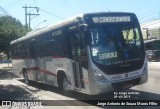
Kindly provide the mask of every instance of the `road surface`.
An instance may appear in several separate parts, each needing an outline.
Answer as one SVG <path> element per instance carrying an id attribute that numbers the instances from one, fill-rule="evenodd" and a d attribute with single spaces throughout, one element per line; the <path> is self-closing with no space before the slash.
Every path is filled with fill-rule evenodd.
<path id="1" fill-rule="evenodd" d="M 23 79 L 19 78 L 10 71 L 0 70 L 0 98 L 1 100 L 24 99 L 32 99 L 36 98 L 42 100 L 51 100 L 53 101 L 48 101 L 44 104 L 47 105 L 51 105 L 53 106 L 43 106 L 43 108 L 51 109 L 56 108 L 60 108 L 65 109 L 63 108 L 76 109 L 96 109 L 103 108 L 105 107 L 101 106 L 100 107 L 96 106 L 93 106 L 92 103 L 85 101 L 77 101 L 80 100 L 115 100 L 115 93 L 120 93 L 118 92 L 112 92 L 94 96 L 91 96 L 84 94 L 74 92 L 72 97 L 69 97 L 63 96 L 57 88 L 52 86 L 46 85 L 40 83 L 32 82 L 31 82 L 30 86 L 25 84 Z M 121 96 L 125 93 L 130 93 L 128 98 L 124 98 L 124 96 L 122 97 L 124 101 L 125 100 L 160 100 L 160 89 L 159 85 L 160 81 L 160 62 L 149 62 L 149 77 L 148 82 L 142 85 L 139 85 L 132 88 L 126 91 L 121 91 Z M 110 109 L 135 109 L 134 105 L 133 107 L 127 106 L 107 106 L 105 108 Z M 136 106 L 136 109 L 160 109 L 160 107 L 154 106 Z M 5 67 L 5 65 L 0 65 L 0 69 L 2 69 L 2 66 Z M 10 107 L 0 107 L 1 108 L 12 108 Z M 31 109 L 36 107 L 30 107 Z M 63 106 L 58 106 L 59 105 L 65 105 Z M 129 94 L 125 95 L 128 96 L 128 95 Z M 56 106 L 54 106 L 54 105 L 58 105 Z M 11 107 L 14 108 L 16 107 Z"/>

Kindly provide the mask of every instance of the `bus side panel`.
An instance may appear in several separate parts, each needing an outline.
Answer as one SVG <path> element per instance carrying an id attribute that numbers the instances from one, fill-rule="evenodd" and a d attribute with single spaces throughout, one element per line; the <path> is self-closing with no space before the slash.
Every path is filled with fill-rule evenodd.
<path id="1" fill-rule="evenodd" d="M 36 81 L 38 77 L 37 78 L 38 72 L 38 68 L 37 63 L 39 62 L 36 63 L 35 59 L 26 59 L 25 62 L 25 66 L 27 69 L 28 79 L 31 80 Z"/>
<path id="2" fill-rule="evenodd" d="M 44 57 L 41 59 L 40 60 L 39 64 L 40 62 L 39 66 L 40 70 L 40 75 L 42 79 L 42 82 L 46 84 L 51 84 L 49 85 L 57 86 L 56 81 L 56 69 L 54 65 L 55 64 L 52 58 L 53 57 Z"/>
<path id="3" fill-rule="evenodd" d="M 83 80 L 85 88 L 85 90 L 87 94 L 90 94 L 90 86 L 88 74 L 88 70 L 84 68 L 82 68 L 83 72 Z"/>
<path id="4" fill-rule="evenodd" d="M 38 61 L 38 65 L 37 67 L 39 68 L 37 74 L 38 78 L 39 78 L 38 80 L 39 80 L 43 83 L 55 86 L 58 86 L 57 79 L 57 72 L 61 70 L 62 72 L 63 70 L 66 75 L 69 81 L 71 81 L 71 74 L 69 70 L 69 60 L 65 58 L 62 58 L 58 57 L 60 58 L 55 57 L 57 58 L 53 57 L 42 57 L 44 58 L 39 58 Z M 36 82 L 37 80 L 36 78 L 35 78 L 34 79 Z"/>
<path id="5" fill-rule="evenodd" d="M 74 87 L 73 80 L 73 73 L 71 72 L 73 72 L 71 67 L 70 64 L 71 66 L 70 61 L 71 63 L 70 59 L 64 58 L 53 58 L 55 70 L 56 70 L 55 73 L 56 71 L 56 75 L 58 75 L 59 71 L 63 71 L 67 77 L 68 80 L 71 84 L 70 90 L 73 90 L 73 85 Z M 57 83 L 57 79 L 56 77 L 56 81 Z"/>
<path id="6" fill-rule="evenodd" d="M 13 73 L 18 76 L 21 77 L 23 77 L 22 70 L 22 69 L 25 64 L 24 60 L 22 59 L 12 59 Z"/>

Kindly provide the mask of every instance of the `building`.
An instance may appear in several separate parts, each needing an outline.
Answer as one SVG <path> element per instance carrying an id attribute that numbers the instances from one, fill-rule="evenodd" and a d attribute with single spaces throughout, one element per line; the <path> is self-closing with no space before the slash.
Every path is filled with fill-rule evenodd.
<path id="1" fill-rule="evenodd" d="M 150 21 L 143 23 L 140 24 L 142 30 L 143 38 L 146 39 L 156 38 L 160 37 L 160 19 L 155 20 L 151 21 Z"/>

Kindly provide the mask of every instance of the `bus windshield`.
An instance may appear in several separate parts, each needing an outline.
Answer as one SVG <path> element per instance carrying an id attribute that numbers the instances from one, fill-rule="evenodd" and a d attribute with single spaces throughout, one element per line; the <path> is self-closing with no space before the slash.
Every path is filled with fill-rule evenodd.
<path id="1" fill-rule="evenodd" d="M 90 31 L 91 39 L 90 48 L 91 46 L 91 53 L 93 61 L 99 64 L 110 66 L 109 65 L 123 64 L 131 62 L 140 60 L 140 57 L 143 57 L 144 53 L 142 41 L 142 37 L 140 34 L 140 29 L 137 27 L 133 25 L 132 26 L 127 24 L 120 25 L 112 24 L 113 25 L 108 25 L 96 27 L 91 29 Z"/>

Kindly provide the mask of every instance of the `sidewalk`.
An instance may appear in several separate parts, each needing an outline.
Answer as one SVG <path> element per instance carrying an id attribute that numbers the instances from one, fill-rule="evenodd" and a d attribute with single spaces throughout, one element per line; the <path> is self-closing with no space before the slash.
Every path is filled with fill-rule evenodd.
<path id="1" fill-rule="evenodd" d="M 0 65 L 0 69 L 12 69 L 12 63 L 7 64 L 9 63 L 3 63 L 1 64 Z"/>
<path id="2" fill-rule="evenodd" d="M 148 66 L 151 66 L 160 67 L 160 62 L 148 62 Z"/>

